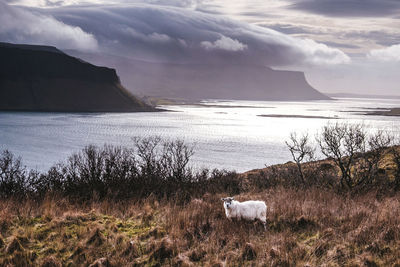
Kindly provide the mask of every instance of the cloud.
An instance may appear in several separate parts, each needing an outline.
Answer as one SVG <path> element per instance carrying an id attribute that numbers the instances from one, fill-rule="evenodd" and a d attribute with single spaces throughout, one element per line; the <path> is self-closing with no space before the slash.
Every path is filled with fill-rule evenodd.
<path id="1" fill-rule="evenodd" d="M 370 50 L 369 46 L 373 43 L 383 46 L 390 46 L 400 43 L 400 31 L 395 28 L 385 28 L 385 29 L 374 27 L 373 29 L 366 27 L 366 29 L 338 28 L 332 27 L 328 28 L 318 25 L 309 25 L 286 23 L 279 23 L 270 22 L 266 23 L 261 23 L 257 25 L 268 28 L 287 34 L 300 36 L 310 36 L 329 46 L 329 47 L 346 49 L 348 53 L 348 49 L 359 50 L 356 52 L 366 53 Z M 362 49 L 365 51 L 360 51 Z"/>
<path id="2" fill-rule="evenodd" d="M 396 0 L 290 0 L 294 3 L 289 6 L 289 8 L 294 9 L 300 10 L 323 15 L 338 17 L 371 17 L 394 16 L 399 14 L 400 10 L 400 1 Z"/>
<path id="3" fill-rule="evenodd" d="M 368 58 L 379 61 L 390 62 L 400 62 L 400 44 L 396 44 L 386 48 L 380 49 L 371 50 L 368 54 Z"/>
<path id="4" fill-rule="evenodd" d="M 245 49 L 247 49 L 247 45 L 243 44 L 237 40 L 224 36 L 220 36 L 222 37 L 214 42 L 205 41 L 201 42 L 201 46 L 208 50 L 220 49 L 223 50 L 236 52 L 234 51 L 242 51 Z"/>
<path id="5" fill-rule="evenodd" d="M 344 39 L 355 39 L 372 40 L 377 44 L 384 46 L 389 46 L 394 45 L 400 43 L 400 32 L 396 29 L 395 31 L 391 32 L 384 30 L 368 30 L 348 31 L 343 34 Z"/>
<path id="6" fill-rule="evenodd" d="M 51 16 L 45 15 L 21 8 L 0 3 L 0 40 L 7 42 L 20 43 L 41 44 L 57 46 L 59 48 L 69 48 L 86 51 L 96 50 L 98 45 L 97 41 L 93 35 L 83 31 L 79 26 L 70 26 L 55 19 Z"/>
<path id="7" fill-rule="evenodd" d="M 351 59 L 344 53 L 337 49 L 331 48 L 324 44 L 316 42 L 310 39 L 300 39 L 297 45 L 300 46 L 306 56 L 306 62 L 310 64 L 322 65 L 326 64 L 328 65 L 345 64 L 350 63 Z"/>
<path id="8" fill-rule="evenodd" d="M 308 26 L 301 25 L 297 25 L 286 23 L 264 23 L 266 22 L 258 24 L 258 26 L 259 26 L 271 29 L 287 34 L 305 34 L 303 33 L 312 34 L 319 34 L 322 32 Z"/>
<path id="9" fill-rule="evenodd" d="M 18 5 L 24 6 L 43 7 L 53 7 L 58 6 L 71 5 L 78 4 L 83 2 L 84 3 L 86 1 L 76 0 L 6 0 L 7 2 Z M 99 1 L 100 0 L 90 0 L 91 3 L 95 3 Z"/>
<path id="10" fill-rule="evenodd" d="M 77 26 L 85 32 L 89 32 L 95 36 L 104 52 L 110 53 L 121 56 L 141 59 L 174 62 L 214 62 L 219 63 L 236 61 L 275 66 L 310 64 L 338 64 L 350 62 L 349 57 L 340 50 L 306 39 L 295 38 L 270 29 L 237 21 L 221 16 L 208 14 L 185 8 L 144 4 L 120 4 L 116 5 L 72 6 L 56 8 L 42 9 L 44 13 L 57 19 L 65 24 Z"/>
<path id="11" fill-rule="evenodd" d="M 346 43 L 341 43 L 329 41 L 327 41 L 323 42 L 323 43 L 331 47 L 345 48 L 352 49 L 356 49 L 360 48 L 360 46 L 352 44 Z"/>
<path id="12" fill-rule="evenodd" d="M 144 2 L 151 4 L 158 5 L 172 6 L 179 7 L 192 8 L 194 9 L 204 1 L 202 0 L 145 0 Z"/>
<path id="13" fill-rule="evenodd" d="M 172 40 L 168 35 L 164 34 L 160 34 L 156 32 L 150 33 L 151 34 L 146 34 L 139 32 L 132 28 L 127 26 L 121 26 L 121 32 L 125 32 L 127 36 L 129 36 L 133 38 L 133 39 L 137 39 L 145 42 L 164 43 L 170 42 Z"/>
<path id="14" fill-rule="evenodd" d="M 154 5 L 167 6 L 173 6 L 178 7 L 195 9 L 202 4 L 203 0 L 5 0 L 6 2 L 14 4 L 23 6 L 38 7 L 55 7 L 76 5 L 105 4 L 115 4 L 138 3 L 145 3 Z"/>

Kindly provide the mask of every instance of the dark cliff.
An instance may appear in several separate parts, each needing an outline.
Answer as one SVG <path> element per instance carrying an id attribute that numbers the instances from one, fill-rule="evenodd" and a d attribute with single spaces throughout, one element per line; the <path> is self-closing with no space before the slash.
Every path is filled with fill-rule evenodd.
<path id="1" fill-rule="evenodd" d="M 326 100 L 330 98 L 313 88 L 307 81 L 303 72 L 296 71 L 274 70 L 265 66 L 245 64 L 177 64 L 171 63 L 149 62 L 126 58 L 104 55 L 82 53 L 75 51 L 69 51 L 75 55 L 88 60 L 116 68 L 121 76 L 123 83 L 134 89 L 138 95 L 166 97 L 198 100 L 203 99 L 224 99 L 247 100 L 275 100 L 292 101 L 315 100 Z"/>
<path id="2" fill-rule="evenodd" d="M 99 67 L 70 56 L 53 47 L 28 45 L 17 45 L 5 43 L 0 43 L 0 110 L 47 111 L 86 112 L 116 112 L 149 111 L 154 110 L 135 97 L 122 86 L 115 70 L 104 67 Z"/>

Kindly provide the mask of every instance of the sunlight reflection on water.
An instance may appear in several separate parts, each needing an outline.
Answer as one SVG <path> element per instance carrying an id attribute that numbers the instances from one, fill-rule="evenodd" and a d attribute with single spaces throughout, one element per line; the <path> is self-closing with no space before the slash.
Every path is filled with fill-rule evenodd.
<path id="1" fill-rule="evenodd" d="M 138 136 L 151 136 L 155 135 L 170 139 L 184 139 L 187 143 L 196 145 L 193 160 L 194 167 L 225 168 L 231 170 L 244 171 L 290 160 L 290 155 L 285 146 L 284 142 L 292 131 L 315 133 L 328 123 L 347 121 L 351 123 L 362 122 L 371 130 L 382 129 L 398 132 L 400 117 L 368 116 L 361 114 L 376 108 L 400 107 L 400 99 L 340 99 L 335 101 L 286 102 L 234 101 L 204 101 L 202 105 L 163 106 L 172 112 L 148 113 L 107 113 L 85 114 L 55 113 L 32 113 L 0 112 L 0 149 L 8 149 L 23 158 L 23 162 L 29 167 L 43 171 L 48 169 L 53 164 L 65 159 L 72 153 L 89 144 L 102 145 L 106 143 L 115 145 L 132 146 L 132 138 Z M 277 115 L 301 115 L 309 118 L 273 117 Z M 268 115 L 263 117 L 257 115 Z"/>

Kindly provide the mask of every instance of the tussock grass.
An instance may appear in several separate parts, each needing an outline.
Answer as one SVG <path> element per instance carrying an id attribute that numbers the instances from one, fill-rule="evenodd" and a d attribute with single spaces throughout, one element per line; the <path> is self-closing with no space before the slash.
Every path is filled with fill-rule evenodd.
<path id="1" fill-rule="evenodd" d="M 29 200 L 23 201 L 0 201 L 1 227 L 0 265 L 33 266 L 68 266 L 97 264 L 96 266 L 237 266 L 241 265 L 292 266 L 356 266 L 360 265 L 373 266 L 388 266 L 397 264 L 400 257 L 400 203 L 398 195 L 377 198 L 375 193 L 344 196 L 335 192 L 313 188 L 298 190 L 281 187 L 277 187 L 253 193 L 244 193 L 236 196 L 239 200 L 254 199 L 264 200 L 268 206 L 268 230 L 264 231 L 262 225 L 257 222 L 230 222 L 226 219 L 220 198 L 222 194 L 207 194 L 184 205 L 178 204 L 172 200 L 159 201 L 153 198 L 149 198 L 140 202 L 130 201 L 115 203 L 107 200 L 77 205 L 58 198 L 48 198 L 41 203 L 33 203 Z"/>
<path id="2" fill-rule="evenodd" d="M 362 186 L 342 187 L 340 167 L 331 159 L 301 163 L 301 174 L 297 163 L 290 162 L 240 174 L 216 170 L 193 171 L 187 164 L 192 151 L 181 142 L 163 142 L 159 139 L 138 140 L 136 151 L 113 147 L 87 147 L 80 153 L 72 155 L 67 162 L 57 165 L 44 174 L 28 172 L 12 154 L 6 151 L 0 157 L 0 266 L 361 266 L 400 266 L 400 151 L 400 146 L 382 148 L 372 176 Z M 227 221 L 220 198 L 233 195 L 240 201 L 253 199 L 264 200 L 267 205 L 267 231 L 259 222 Z M 375 151 L 355 154 L 352 160 L 351 174 L 365 171 L 364 164 Z"/>

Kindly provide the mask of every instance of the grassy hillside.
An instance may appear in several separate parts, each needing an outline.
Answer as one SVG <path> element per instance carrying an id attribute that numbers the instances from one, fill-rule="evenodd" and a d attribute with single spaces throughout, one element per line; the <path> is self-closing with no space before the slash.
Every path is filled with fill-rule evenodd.
<path id="1" fill-rule="evenodd" d="M 48 199 L 38 205 L 29 201 L 23 202 L 1 201 L 1 236 L 0 265 L 14 264 L 18 266 L 74 266 L 78 265 L 87 266 L 97 261 L 106 263 L 91 266 L 236 266 L 242 265 L 291 266 L 387 266 L 399 264 L 400 250 L 400 204 L 397 195 L 378 199 L 373 193 L 356 197 L 344 196 L 318 189 L 297 190 L 280 188 L 276 188 L 255 193 L 244 193 L 238 196 L 239 200 L 256 199 L 265 200 L 268 206 L 268 229 L 264 231 L 262 225 L 250 222 L 230 222 L 225 218 L 222 204 L 219 199 L 225 194 L 214 195 L 208 194 L 185 205 L 177 205 L 172 201 L 159 201 L 149 198 L 141 202 L 131 202 L 117 203 L 112 200 L 88 203 L 83 206 L 74 205 L 62 199 Z"/>
<path id="2" fill-rule="evenodd" d="M 380 133 L 368 136 L 360 134 L 359 127 L 337 126 L 325 128 L 324 137 L 336 137 L 334 130 L 345 134 L 346 148 L 334 150 L 346 156 L 302 163 L 296 151 L 311 152 L 304 137 L 292 147 L 296 163 L 290 162 L 240 174 L 219 170 L 192 170 L 188 164 L 194 150 L 180 141 L 164 141 L 160 138 L 135 139 L 135 148 L 89 146 L 43 173 L 25 170 L 20 160 L 5 150 L 0 156 L 0 266 L 400 266 L 400 146 L 386 146 L 389 139 Z M 266 231 L 260 222 L 229 221 L 225 216 L 221 197 L 234 196 L 238 200 L 264 200 L 268 206 Z M 332 144 L 341 144 L 339 139 L 330 138 Z M 366 150 L 365 142 L 374 149 Z M 321 142 L 321 149 L 328 148 Z"/>
<path id="3" fill-rule="evenodd" d="M 0 265 L 33 266 L 220 266 L 400 266 L 400 210 L 399 193 L 388 189 L 373 189 L 363 193 L 338 191 L 322 185 L 300 186 L 294 182 L 297 168 L 290 162 L 234 176 L 212 186 L 214 193 L 204 192 L 183 203 L 178 196 L 169 198 L 150 194 L 146 198 L 115 199 L 107 197 L 96 200 L 96 196 L 82 202 L 65 197 L 47 195 L 43 200 L 28 199 L 18 200 L 7 198 L 0 201 Z M 225 217 L 221 198 L 237 190 L 235 197 L 239 200 L 259 199 L 267 202 L 267 231 L 259 222 L 229 222 Z M 326 169 L 325 178 L 337 176 L 338 172 L 330 159 L 304 164 L 305 173 L 315 169 Z M 392 176 L 394 171 L 392 158 L 387 154 L 381 165 L 381 177 Z M 236 189 L 231 189 L 236 180 Z M 287 182 L 281 179 L 287 176 Z"/>

